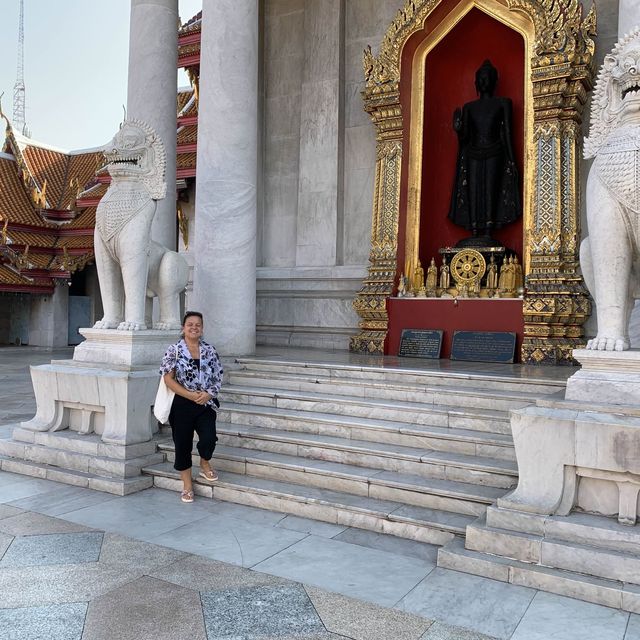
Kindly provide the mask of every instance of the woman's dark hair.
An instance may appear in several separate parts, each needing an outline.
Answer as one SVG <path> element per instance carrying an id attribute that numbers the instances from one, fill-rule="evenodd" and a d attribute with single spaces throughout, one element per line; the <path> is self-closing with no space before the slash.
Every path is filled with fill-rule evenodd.
<path id="1" fill-rule="evenodd" d="M 201 312 L 195 311 L 186 311 L 183 318 L 182 323 L 182 327 L 185 324 L 187 319 L 192 316 L 199 317 L 202 322 L 203 322 L 203 316 Z"/>

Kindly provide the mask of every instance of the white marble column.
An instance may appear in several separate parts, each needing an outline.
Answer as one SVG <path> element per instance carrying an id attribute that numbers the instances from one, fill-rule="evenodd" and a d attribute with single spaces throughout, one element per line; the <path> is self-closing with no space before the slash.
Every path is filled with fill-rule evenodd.
<path id="1" fill-rule="evenodd" d="M 127 110 L 128 118 L 140 119 L 151 125 L 163 140 L 167 156 L 166 178 L 168 194 L 158 204 L 152 228 L 152 237 L 165 246 L 176 250 L 176 212 L 175 189 L 176 182 L 177 54 L 178 0 L 131 0 Z"/>
<path id="2" fill-rule="evenodd" d="M 343 8 L 342 0 L 324 0 L 305 3 L 304 27 L 305 43 L 305 53 L 301 99 L 298 211 L 296 258 L 296 266 L 332 266 L 336 264 L 337 251 L 342 245 L 342 144 L 341 63 Z"/>
<path id="3" fill-rule="evenodd" d="M 636 27 L 640 26 L 640 0 L 620 0 L 619 4 L 618 25 L 618 33 L 619 39 Z"/>
<path id="4" fill-rule="evenodd" d="M 193 299 L 205 317 L 205 333 L 221 353 L 229 356 L 255 353 L 256 314 L 256 227 L 258 55 L 258 0 L 204 0 L 201 49 L 199 106 L 198 157 L 196 184 L 195 256 Z"/>

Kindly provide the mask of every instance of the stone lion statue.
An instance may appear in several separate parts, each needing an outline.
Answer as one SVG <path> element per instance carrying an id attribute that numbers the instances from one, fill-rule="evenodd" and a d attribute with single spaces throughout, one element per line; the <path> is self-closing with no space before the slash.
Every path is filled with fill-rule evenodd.
<path id="1" fill-rule="evenodd" d="M 586 284 L 596 303 L 597 311 L 597 336 L 587 343 L 587 349 L 623 351 L 629 349 L 629 322 L 637 292 L 640 251 L 640 27 L 622 38 L 605 58 L 598 77 L 592 100 L 590 135 L 585 141 L 585 158 L 595 158 L 588 177 L 586 195 L 588 234 L 581 246 L 581 264 Z"/>
<path id="2" fill-rule="evenodd" d="M 94 240 L 96 263 L 104 311 L 104 316 L 93 328 L 142 331 L 151 326 L 152 298 L 157 295 L 159 303 L 159 321 L 153 325 L 154 329 L 171 330 L 180 328 L 179 294 L 185 288 L 188 277 L 188 266 L 183 257 L 150 239 L 151 226 L 156 210 L 156 201 L 165 197 L 166 187 L 164 176 L 166 157 L 163 143 L 150 126 L 138 120 L 125 120 L 104 153 L 112 182 L 97 208 Z"/>

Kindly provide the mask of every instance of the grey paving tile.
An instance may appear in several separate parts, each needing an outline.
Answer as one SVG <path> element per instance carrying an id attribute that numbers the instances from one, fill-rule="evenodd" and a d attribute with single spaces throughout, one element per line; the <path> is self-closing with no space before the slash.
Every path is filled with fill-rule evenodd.
<path id="1" fill-rule="evenodd" d="M 337 541 L 312 536 L 309 537 L 255 566 L 254 569 L 277 575 L 352 597 L 387 606 L 391 606 L 423 579 L 433 568 L 430 564 L 420 560 Z M 388 579 L 391 571 L 394 579 Z"/>
<path id="2" fill-rule="evenodd" d="M 640 640 L 640 615 L 636 614 L 630 614 L 629 620 L 624 640 Z"/>
<path id="3" fill-rule="evenodd" d="M 171 565 L 181 558 L 185 557 L 184 553 L 170 548 L 136 540 L 112 533 L 105 533 L 102 544 L 99 560 L 101 564 L 111 567 L 135 567 L 141 572 L 148 572 L 158 567 Z"/>
<path id="4" fill-rule="evenodd" d="M 303 638 L 311 634 L 320 634 L 326 631 L 302 585 L 276 585 L 229 589 L 221 591 L 203 592 L 201 596 L 205 623 L 208 637 L 218 640 L 257 640 L 267 637 L 278 637 L 293 633 Z"/>
<path id="5" fill-rule="evenodd" d="M 327 630 L 357 640 L 370 640 L 374 638 L 381 640 L 385 638 L 396 640 L 418 640 L 433 622 L 424 618 L 393 609 L 386 608 L 309 586 L 304 586 L 319 616 Z"/>
<path id="6" fill-rule="evenodd" d="M 191 504 L 185 504 L 180 501 L 178 493 L 150 489 L 131 495 L 117 498 L 104 503 L 83 508 L 65 514 L 65 519 L 99 529 L 119 533 L 134 538 L 145 539 L 163 534 L 171 530 L 209 516 L 209 511 L 198 506 L 201 501 Z"/>
<path id="7" fill-rule="evenodd" d="M 116 496 L 106 493 L 78 487 L 63 485 L 53 491 L 21 499 L 17 503 L 21 508 L 52 516 L 59 516 L 76 510 L 114 500 Z"/>
<path id="8" fill-rule="evenodd" d="M 126 569 L 121 567 L 115 568 L 105 567 L 98 563 L 87 563 L 76 565 L 52 565 L 25 567 L 0 567 L 0 609 L 17 607 L 36 606 L 54 603 L 73 602 L 86 602 L 120 585 L 140 577 L 140 572 L 134 568 Z"/>
<path id="9" fill-rule="evenodd" d="M 57 483 L 48 480 L 38 479 L 0 471 L 0 503 L 7 503 L 16 501 L 20 499 L 29 497 L 52 491 L 61 486 Z M 18 503 L 12 506 L 20 506 Z"/>
<path id="10" fill-rule="evenodd" d="M 239 587 L 281 584 L 290 584 L 290 581 L 281 578 L 211 559 L 189 554 L 184 556 L 170 564 L 164 564 L 149 572 L 149 575 L 177 584 L 202 591 L 208 591 Z"/>
<path id="11" fill-rule="evenodd" d="M 4 640 L 81 640 L 85 616 L 87 608 L 87 603 L 68 603 L 52 605 L 11 609 L 0 609 L 0 637 Z"/>
<path id="12" fill-rule="evenodd" d="M 0 533 L 0 561 L 3 556 L 5 552 L 12 542 L 14 537 L 8 534 Z"/>
<path id="13" fill-rule="evenodd" d="M 436 621 L 419 640 L 494 640 L 493 637 L 489 636 L 473 631 L 468 630 Z"/>
<path id="14" fill-rule="evenodd" d="M 176 549 L 245 567 L 250 567 L 270 557 L 306 537 L 306 534 L 266 525 L 255 524 L 238 518 L 210 516 L 200 520 L 153 537 L 147 538 L 149 542 L 159 543 Z"/>
<path id="15" fill-rule="evenodd" d="M 350 528 L 334 537 L 334 539 L 340 541 L 389 552 L 410 557 L 415 557 L 430 563 L 435 567 L 437 559 L 438 546 L 430 544 L 365 530 L 353 528 Z"/>
<path id="16" fill-rule="evenodd" d="M 74 564 L 92 562 L 98 562 L 103 535 L 101 532 L 83 532 L 81 533 L 70 533 L 39 535 L 16 537 L 11 544 L 0 561 L 0 568 L 51 565 Z"/>
<path id="17" fill-rule="evenodd" d="M 78 532 L 85 532 L 90 531 L 90 528 L 80 524 L 69 522 L 65 520 L 31 512 L 24 512 L 17 515 L 0 520 L 0 531 L 15 536 L 22 536 L 46 534 Z"/>
<path id="18" fill-rule="evenodd" d="M 339 534 L 348 528 L 343 526 L 291 515 L 288 515 L 277 523 L 277 526 L 288 529 L 327 538 L 334 538 Z"/>
<path id="19" fill-rule="evenodd" d="M 85 625 L 83 640 L 179 640 L 207 640 L 199 595 L 197 591 L 146 576 L 116 588 L 92 601 L 89 605 Z"/>
<path id="20" fill-rule="evenodd" d="M 23 509 L 5 504 L 0 504 L 0 520 L 8 517 L 12 517 L 21 513 L 23 513 Z"/>
<path id="21" fill-rule="evenodd" d="M 266 525 L 270 525 L 274 526 L 287 517 L 285 514 L 255 507 L 227 502 L 217 502 L 208 507 L 209 511 L 219 517 L 232 517 L 256 524 Z"/>
<path id="22" fill-rule="evenodd" d="M 437 568 L 396 605 L 399 609 L 479 632 L 505 640 L 511 636 L 534 596 L 535 590 L 448 570 Z"/>
<path id="23" fill-rule="evenodd" d="M 629 617 L 628 613 L 602 606 L 544 592 L 538 592 L 534 598 L 512 637 L 512 640 L 547 640 L 551 638 L 559 640 L 583 640 L 590 638 L 601 640 L 623 640 Z"/>

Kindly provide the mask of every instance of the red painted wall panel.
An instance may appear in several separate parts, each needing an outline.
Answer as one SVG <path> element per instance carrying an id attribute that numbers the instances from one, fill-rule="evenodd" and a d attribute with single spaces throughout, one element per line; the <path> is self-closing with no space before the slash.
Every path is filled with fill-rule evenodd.
<path id="1" fill-rule="evenodd" d="M 450 355 L 452 338 L 454 330 L 487 331 L 508 331 L 517 333 L 516 350 L 516 361 L 518 363 L 524 327 L 521 299 L 442 299 L 389 298 L 386 303 L 389 316 L 389 332 L 387 337 L 385 353 L 391 355 L 397 355 L 399 347 L 402 329 L 440 329 L 444 330 L 441 357 L 447 359 Z"/>

